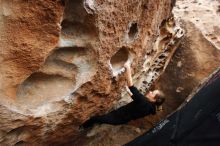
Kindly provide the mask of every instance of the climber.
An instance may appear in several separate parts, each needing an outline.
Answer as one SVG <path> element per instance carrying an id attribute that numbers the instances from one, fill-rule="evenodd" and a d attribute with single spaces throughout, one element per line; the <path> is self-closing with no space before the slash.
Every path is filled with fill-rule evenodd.
<path id="1" fill-rule="evenodd" d="M 80 126 L 85 129 L 92 126 L 97 123 L 97 124 L 101 124 L 103 123 L 115 125 L 125 124 L 132 120 L 133 120 L 152 114 L 154 115 L 156 112 L 156 107 L 160 107 L 165 100 L 161 91 L 157 90 L 151 91 L 147 94 L 146 93 L 146 97 L 138 91 L 136 87 L 133 86 L 133 82 L 132 81 L 130 65 L 128 63 L 124 65 L 124 66 L 126 70 L 126 75 L 128 83 L 128 87 L 130 90 L 129 94 L 133 100 L 133 101 L 124 106 L 121 107 L 116 110 L 111 111 L 111 112 L 104 115 L 92 117 Z"/>

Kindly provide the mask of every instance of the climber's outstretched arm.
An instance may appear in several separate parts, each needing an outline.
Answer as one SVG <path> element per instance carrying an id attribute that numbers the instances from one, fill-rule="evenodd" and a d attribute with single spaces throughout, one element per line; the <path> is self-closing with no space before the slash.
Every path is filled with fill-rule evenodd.
<path id="1" fill-rule="evenodd" d="M 126 70 L 126 75 L 128 87 L 128 90 L 127 88 L 128 93 L 134 101 L 143 101 L 143 103 L 146 99 L 146 98 L 143 94 L 142 95 L 136 87 L 134 87 L 132 78 L 131 74 L 131 70 L 129 62 L 127 62 L 124 66 Z"/>
<path id="2" fill-rule="evenodd" d="M 127 93 L 131 96 L 133 96 L 133 94 L 130 90 L 128 86 L 126 86 Z"/>
<path id="3" fill-rule="evenodd" d="M 132 76 L 131 75 L 131 70 L 129 62 L 128 64 L 127 62 L 124 66 L 126 70 L 126 75 L 128 86 L 129 87 L 133 86 Z"/>

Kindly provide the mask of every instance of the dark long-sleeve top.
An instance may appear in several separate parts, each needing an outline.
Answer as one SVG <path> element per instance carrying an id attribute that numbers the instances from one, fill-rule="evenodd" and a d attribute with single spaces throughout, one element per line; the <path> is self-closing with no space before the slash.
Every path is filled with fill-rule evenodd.
<path id="1" fill-rule="evenodd" d="M 132 102 L 124 106 L 120 107 L 120 108 L 109 113 L 108 116 L 113 117 L 111 118 L 117 119 L 120 124 L 124 124 L 132 120 L 134 120 L 151 114 L 155 114 L 156 112 L 156 108 L 154 104 L 148 101 L 148 100 L 144 95 L 140 93 L 136 87 L 133 86 L 129 87 L 129 88 L 133 95 L 131 96 L 133 100 Z"/>

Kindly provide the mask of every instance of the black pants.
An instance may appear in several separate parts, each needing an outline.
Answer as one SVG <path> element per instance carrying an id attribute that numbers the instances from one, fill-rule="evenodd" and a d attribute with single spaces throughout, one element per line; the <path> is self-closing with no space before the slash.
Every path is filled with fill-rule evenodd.
<path id="1" fill-rule="evenodd" d="M 116 112 L 114 111 L 112 112 L 111 112 L 105 115 L 97 116 L 92 117 L 82 125 L 85 129 L 86 128 L 93 126 L 96 122 L 97 124 L 101 124 L 106 123 L 104 124 L 118 125 L 127 123 L 129 121 L 128 119 L 124 119 L 116 116 L 114 112 Z"/>

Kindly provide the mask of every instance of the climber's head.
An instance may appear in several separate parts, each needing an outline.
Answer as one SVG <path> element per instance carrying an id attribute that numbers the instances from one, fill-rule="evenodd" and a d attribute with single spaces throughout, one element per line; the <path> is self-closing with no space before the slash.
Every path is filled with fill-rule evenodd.
<path id="1" fill-rule="evenodd" d="M 154 103 L 157 107 L 159 107 L 163 104 L 165 100 L 163 92 L 159 90 L 153 90 L 155 91 L 151 91 L 146 94 L 147 97 L 149 101 Z"/>

